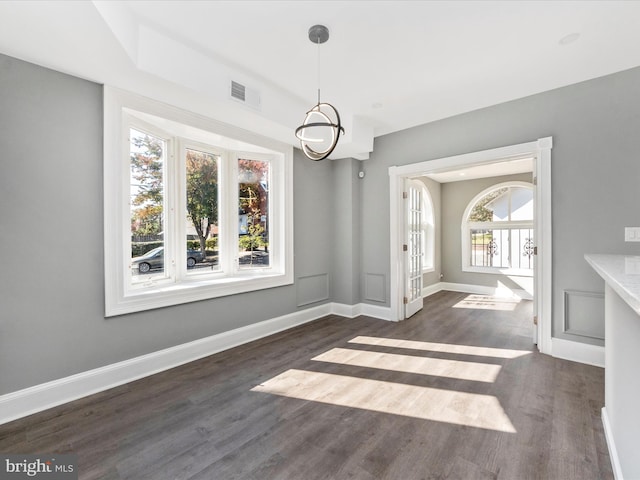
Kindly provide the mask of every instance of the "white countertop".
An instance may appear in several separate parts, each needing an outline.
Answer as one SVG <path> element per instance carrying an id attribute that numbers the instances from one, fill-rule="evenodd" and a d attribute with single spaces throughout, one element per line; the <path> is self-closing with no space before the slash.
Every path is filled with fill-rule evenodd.
<path id="1" fill-rule="evenodd" d="M 585 259 L 604 280 L 639 316 L 640 314 L 640 256 L 619 255 L 605 254 L 586 254 Z"/>

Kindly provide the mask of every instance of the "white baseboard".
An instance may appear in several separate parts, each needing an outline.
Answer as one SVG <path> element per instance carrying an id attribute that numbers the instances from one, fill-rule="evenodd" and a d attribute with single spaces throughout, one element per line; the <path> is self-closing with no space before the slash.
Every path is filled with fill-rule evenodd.
<path id="1" fill-rule="evenodd" d="M 624 480 L 623 477 L 621 468 L 611 428 L 606 407 L 602 407 L 602 419 L 604 430 L 605 437 L 609 452 L 613 470 L 614 476 L 616 480 Z"/>
<path id="2" fill-rule="evenodd" d="M 485 295 L 491 295 L 496 297 L 509 298 L 515 298 L 529 300 L 533 299 L 530 293 L 521 289 L 516 289 L 500 288 L 487 286 L 467 284 L 444 282 L 440 282 L 440 290 L 445 290 L 465 293 Z"/>
<path id="3" fill-rule="evenodd" d="M 362 315 L 379 319 L 384 320 L 391 321 L 391 311 L 390 307 L 385 307 L 364 303 L 360 303 L 362 304 L 358 304 L 359 310 L 359 315 Z"/>
<path id="4" fill-rule="evenodd" d="M 423 287 L 422 294 L 423 298 L 425 298 L 429 296 L 444 290 L 443 286 L 443 282 L 439 282 L 434 284 Z"/>
<path id="5" fill-rule="evenodd" d="M 342 316 L 348 318 L 354 318 L 360 315 L 359 305 L 350 305 L 338 303 L 330 303 L 331 314 Z"/>
<path id="6" fill-rule="evenodd" d="M 332 314 L 353 318 L 359 315 L 365 315 L 386 320 L 390 318 L 390 308 L 366 304 L 348 305 L 333 303 L 329 303 L 303 310 L 162 350 L 24 389 L 0 396 L 0 425 L 59 405 L 170 369 L 202 358 Z"/>
<path id="7" fill-rule="evenodd" d="M 499 288 L 487 286 L 468 284 L 464 284 L 448 282 L 439 282 L 423 288 L 422 293 L 423 298 L 432 295 L 441 291 L 452 291 L 464 293 L 474 294 L 489 295 L 502 298 L 506 297 L 530 300 L 534 299 L 530 293 L 521 289 L 515 289 Z"/>
<path id="8" fill-rule="evenodd" d="M 552 356 L 559 358 L 578 362 L 604 368 L 604 347 L 587 344 L 556 338 L 552 338 Z M 530 300 L 532 295 L 524 290 L 506 289 L 500 289 L 492 287 L 476 285 L 445 282 L 441 282 L 424 288 L 423 291 L 423 297 L 445 290 L 466 293 L 484 295 L 490 295 L 500 297 L 512 297 Z"/>
<path id="9" fill-rule="evenodd" d="M 354 318 L 361 315 L 389 321 L 391 317 L 390 312 L 390 307 L 383 307 L 375 305 L 362 303 L 354 305 L 350 305 L 335 303 L 331 303 L 331 313 L 349 318 Z"/>
<path id="10" fill-rule="evenodd" d="M 333 304 L 325 304 L 307 309 L 176 346 L 63 378 L 0 396 L 0 425 L 7 422 L 142 378 L 234 347 L 317 319 L 333 313 Z"/>
<path id="11" fill-rule="evenodd" d="M 552 338 L 552 344 L 551 353 L 553 357 L 559 358 L 595 366 L 604 368 L 605 362 L 605 358 L 604 347 L 587 344 L 556 338 Z"/>
<path id="12" fill-rule="evenodd" d="M 0 425 L 20 418 L 172 368 L 317 319 L 330 314 L 351 318 L 363 315 L 384 320 L 391 320 L 390 308 L 363 303 L 354 305 L 328 303 L 261 322 L 116 363 L 0 396 Z M 604 366 L 604 348 L 554 338 L 552 350 L 554 356 L 597 366 Z M 495 288 L 441 282 L 425 289 L 428 295 L 444 290 L 448 290 L 481 294 L 495 294 Z"/>

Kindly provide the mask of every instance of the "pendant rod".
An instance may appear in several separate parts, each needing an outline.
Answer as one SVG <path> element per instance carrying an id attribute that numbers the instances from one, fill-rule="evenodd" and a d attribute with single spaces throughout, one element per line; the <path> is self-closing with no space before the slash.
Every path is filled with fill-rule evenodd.
<path id="1" fill-rule="evenodd" d="M 329 31 L 327 27 L 323 25 L 315 25 L 310 27 L 308 33 L 309 40 L 313 43 L 317 45 L 317 75 L 318 97 L 318 104 L 320 104 L 320 81 L 321 77 L 320 68 L 320 45 L 328 41 L 329 37 Z"/>

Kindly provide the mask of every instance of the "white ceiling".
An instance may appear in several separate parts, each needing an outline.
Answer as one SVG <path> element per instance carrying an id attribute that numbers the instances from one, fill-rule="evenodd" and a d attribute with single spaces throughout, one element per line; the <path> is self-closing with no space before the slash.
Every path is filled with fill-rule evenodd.
<path id="1" fill-rule="evenodd" d="M 98 82 L 134 91 L 295 145 L 293 131 L 316 100 L 319 51 L 322 99 L 338 107 L 347 131 L 333 157 L 367 158 L 376 136 L 630 68 L 640 65 L 640 1 L 158 1 L 0 1 L 0 52 Z M 253 109 L 229 99 L 229 84 L 233 79 L 260 93 L 261 108 Z M 307 29 L 318 22 L 330 28 L 331 38 L 319 48 L 308 40 Z M 576 41 L 564 45 L 561 40 L 574 32 L 580 35 Z"/>
<path id="2" fill-rule="evenodd" d="M 440 172 L 425 174 L 425 176 L 439 183 L 448 183 L 481 178 L 487 178 L 508 175 L 533 172 L 533 158 L 520 159 L 504 161 L 482 165 L 471 166 L 460 169 L 450 170 Z"/>

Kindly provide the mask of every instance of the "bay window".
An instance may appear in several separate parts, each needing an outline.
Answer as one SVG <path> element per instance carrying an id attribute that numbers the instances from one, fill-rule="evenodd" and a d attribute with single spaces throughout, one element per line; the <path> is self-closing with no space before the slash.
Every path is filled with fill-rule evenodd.
<path id="1" fill-rule="evenodd" d="M 292 147 L 147 99 L 105 88 L 105 272 L 106 316 L 115 315 L 293 283 L 291 184 Z"/>

